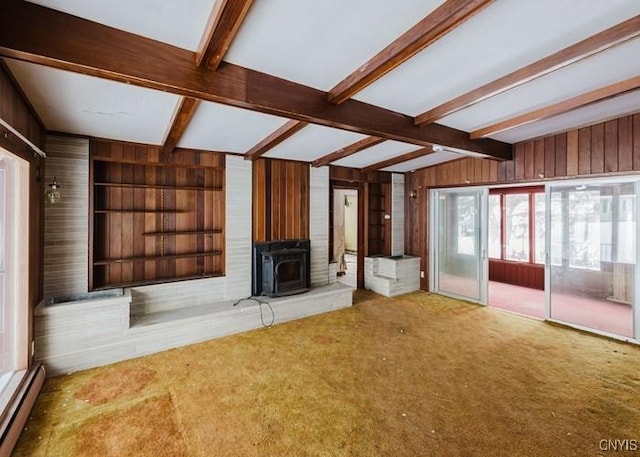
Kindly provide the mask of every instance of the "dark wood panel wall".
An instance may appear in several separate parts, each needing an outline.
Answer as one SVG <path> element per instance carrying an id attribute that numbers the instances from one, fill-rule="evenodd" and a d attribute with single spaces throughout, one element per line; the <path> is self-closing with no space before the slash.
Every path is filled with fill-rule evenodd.
<path id="1" fill-rule="evenodd" d="M 7 69 L 4 63 L 0 61 L 0 117 L 37 146 L 44 151 L 45 135 L 46 132 L 42 123 L 14 80 L 11 74 Z"/>
<path id="2" fill-rule="evenodd" d="M 33 340 L 33 310 L 41 300 L 43 295 L 43 268 L 44 234 L 42 221 L 44 220 L 44 183 L 41 177 L 44 176 L 44 159 L 35 154 L 33 150 L 5 128 L 0 127 L 0 147 L 28 161 L 30 166 L 29 177 L 29 280 L 28 288 L 29 304 L 28 342 Z M 44 150 L 45 129 L 5 67 L 0 62 L 0 117 L 27 138 L 39 147 Z"/>
<path id="3" fill-rule="evenodd" d="M 253 162 L 253 242 L 261 242 L 279 240 L 308 239 L 310 218 L 309 212 L 310 204 L 310 164 L 302 162 L 263 158 Z"/>
<path id="4" fill-rule="evenodd" d="M 407 173 L 405 179 L 405 253 L 421 257 L 421 269 L 426 273 L 420 283 L 423 289 L 428 289 L 428 217 L 429 211 L 428 192 L 430 188 L 439 187 L 492 184 L 518 183 L 580 177 L 630 174 L 640 172 L 640 114 L 635 114 L 550 136 L 514 145 L 514 160 L 500 162 L 486 159 L 465 158 Z M 417 194 L 414 199 L 409 196 L 413 189 Z"/>
<path id="5" fill-rule="evenodd" d="M 224 154 L 180 150 L 167 154 L 161 153 L 158 147 L 94 140 L 91 143 L 90 179 L 92 197 L 90 201 L 92 217 L 90 221 L 91 253 L 90 289 L 114 287 L 220 275 L 224 274 L 224 238 L 225 216 L 224 175 Z"/>

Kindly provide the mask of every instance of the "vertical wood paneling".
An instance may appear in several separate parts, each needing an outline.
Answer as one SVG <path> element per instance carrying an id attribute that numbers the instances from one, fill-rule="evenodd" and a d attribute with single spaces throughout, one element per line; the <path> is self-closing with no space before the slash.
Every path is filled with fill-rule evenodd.
<path id="1" fill-rule="evenodd" d="M 520 180 L 524 179 L 525 173 L 525 144 L 517 144 L 514 151 L 514 156 L 513 160 L 515 169 L 514 170 L 514 179 Z"/>
<path id="2" fill-rule="evenodd" d="M 568 176 L 569 174 L 567 168 L 567 157 L 568 135 L 565 133 L 556 136 L 555 147 L 555 176 Z"/>
<path id="3" fill-rule="evenodd" d="M 545 144 L 544 140 L 536 140 L 534 143 L 534 169 L 533 178 L 539 178 L 544 177 L 545 167 Z"/>
<path id="4" fill-rule="evenodd" d="M 524 144 L 524 158 L 523 160 L 524 174 L 521 178 L 532 180 L 535 176 L 534 172 L 535 166 L 535 155 L 534 142 L 528 142 Z"/>
<path id="5" fill-rule="evenodd" d="M 278 240 L 309 239 L 309 164 L 302 162 L 268 159 L 254 160 L 253 175 L 253 241 L 260 242 Z"/>
<path id="6" fill-rule="evenodd" d="M 590 160 L 591 138 L 591 131 L 590 127 L 586 127 L 578 130 L 578 174 L 588 174 L 590 171 Z"/>
<path id="7" fill-rule="evenodd" d="M 618 119 L 618 171 L 628 171 L 633 169 L 633 143 L 632 139 L 633 131 L 632 120 L 630 116 L 626 116 Z"/>
<path id="8" fill-rule="evenodd" d="M 614 172 L 618 170 L 618 124 L 617 120 L 606 121 L 604 127 L 605 134 L 604 147 L 604 172 Z"/>
<path id="9" fill-rule="evenodd" d="M 634 114 L 633 117 L 633 169 L 636 170 L 640 170 L 640 114 Z"/>
<path id="10" fill-rule="evenodd" d="M 591 126 L 591 144 L 590 146 L 591 150 L 586 152 L 590 152 L 591 163 L 590 172 L 593 173 L 600 173 L 604 171 L 604 124 L 602 123 Z"/>
<path id="11" fill-rule="evenodd" d="M 551 178 L 555 176 L 556 154 L 556 142 L 554 137 L 549 137 L 544 140 L 544 169 L 543 173 L 545 178 Z"/>
<path id="12" fill-rule="evenodd" d="M 579 160 L 578 155 L 578 130 L 573 130 L 568 132 L 567 131 L 566 164 L 566 176 L 572 176 L 578 174 L 578 164 Z"/>

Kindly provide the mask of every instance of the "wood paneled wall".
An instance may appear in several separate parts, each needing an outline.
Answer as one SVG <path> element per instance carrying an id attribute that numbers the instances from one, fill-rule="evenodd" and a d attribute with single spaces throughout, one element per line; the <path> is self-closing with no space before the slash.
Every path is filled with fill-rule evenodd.
<path id="1" fill-rule="evenodd" d="M 91 212 L 94 216 L 91 221 L 91 255 L 93 266 L 90 277 L 90 288 L 118 287 L 183 279 L 191 279 L 224 274 L 225 256 L 225 209 L 224 174 L 225 158 L 223 154 L 180 150 L 169 154 L 162 154 L 158 147 L 94 140 L 91 144 L 90 179 L 92 186 Z"/>
<path id="2" fill-rule="evenodd" d="M 44 187 L 44 159 L 37 155 L 19 139 L 5 128 L 0 127 L 0 147 L 28 161 L 30 166 L 29 175 L 29 282 L 28 286 L 29 306 L 28 341 L 33 341 L 33 310 L 42 299 L 43 289 L 43 253 Z M 45 131 L 43 126 L 7 70 L 3 63 L 0 63 L 0 117 L 32 142 L 44 150 L 44 143 Z"/>
<path id="3" fill-rule="evenodd" d="M 277 240 L 309 239 L 310 175 L 309 163 L 264 158 L 253 161 L 253 242 L 261 242 Z"/>
<path id="4" fill-rule="evenodd" d="M 44 151 L 45 137 L 45 130 L 43 124 L 32 109 L 30 104 L 24 96 L 3 62 L 0 62 L 0 117 L 37 146 Z M 19 154 L 24 158 L 30 160 L 24 154 Z M 32 151 L 29 151 L 28 156 L 32 156 Z M 14 151 L 15 155 L 20 152 Z"/>
<path id="5" fill-rule="evenodd" d="M 405 175 L 405 253 L 421 257 L 421 269 L 426 273 L 420 283 L 423 289 L 428 289 L 428 189 L 435 187 L 440 187 L 491 184 L 520 183 L 577 177 L 617 175 L 640 172 L 640 114 L 634 114 L 540 139 L 515 144 L 513 160 L 501 162 L 487 159 L 465 158 L 426 168 Z M 416 198 L 408 197 L 412 189 L 418 193 Z"/>

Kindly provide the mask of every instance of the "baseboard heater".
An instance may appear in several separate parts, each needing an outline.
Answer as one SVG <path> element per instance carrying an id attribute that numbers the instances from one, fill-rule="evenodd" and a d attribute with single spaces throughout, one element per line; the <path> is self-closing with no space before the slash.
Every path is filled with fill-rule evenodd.
<path id="1" fill-rule="evenodd" d="M 43 385 L 45 378 L 45 371 L 42 365 L 39 364 L 27 372 L 24 376 L 17 390 L 8 403 L 6 409 L 3 413 L 0 420 L 0 457 L 9 457 L 26 423 L 32 408 Z"/>

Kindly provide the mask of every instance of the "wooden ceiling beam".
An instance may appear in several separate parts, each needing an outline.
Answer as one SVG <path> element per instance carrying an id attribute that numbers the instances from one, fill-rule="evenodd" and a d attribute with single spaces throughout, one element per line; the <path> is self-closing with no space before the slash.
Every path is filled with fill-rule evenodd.
<path id="1" fill-rule="evenodd" d="M 308 125 L 308 123 L 296 120 L 290 120 L 254 146 L 243 155 L 246 160 L 254 160 L 260 157 L 285 140 L 301 130 Z"/>
<path id="2" fill-rule="evenodd" d="M 312 167 L 319 167 L 328 165 L 335 161 L 357 153 L 363 150 L 379 144 L 385 141 L 385 139 L 376 137 L 368 137 L 363 139 L 339 149 L 317 159 L 312 162 Z"/>
<path id="3" fill-rule="evenodd" d="M 357 93 L 412 57 L 419 52 L 463 23 L 495 0 L 448 0 L 441 5 L 406 32 L 331 89 L 328 94 L 328 99 L 331 103 L 340 104 Z"/>
<path id="4" fill-rule="evenodd" d="M 384 160 L 362 168 L 361 169 L 362 172 L 365 173 L 378 170 L 402 163 L 411 160 L 429 155 L 434 153 L 433 147 L 426 147 Z"/>
<path id="5" fill-rule="evenodd" d="M 225 62 L 214 72 L 205 67 L 194 66 L 194 53 L 163 43 L 20 0 L 7 0 L 0 19 L 0 56 L 6 57 L 172 93 L 202 100 L 225 104 L 283 117 L 383 138 L 426 146 L 434 143 L 453 148 L 482 153 L 496 158 L 509 160 L 512 156 L 512 145 L 488 139 L 471 140 L 467 132 L 437 124 L 415 126 L 412 117 L 354 100 L 349 100 L 340 105 L 330 104 L 326 98 L 326 92 Z"/>
<path id="6" fill-rule="evenodd" d="M 640 86 L 640 76 L 636 76 L 589 92 L 521 115 L 495 123 L 491 125 L 471 132 L 470 138 L 481 138 L 518 127 L 527 124 L 571 111 L 578 108 L 614 97 L 630 91 L 637 90 Z"/>
<path id="7" fill-rule="evenodd" d="M 221 63 L 247 14 L 254 0 L 220 0 L 212 14 L 212 17 L 207 28 L 209 30 L 207 43 L 202 46 L 203 50 L 196 52 L 195 60 L 199 67 L 203 62 L 210 70 L 216 70 Z"/>
<path id="8" fill-rule="evenodd" d="M 594 35 L 544 58 L 453 99 L 415 117 L 415 125 L 422 125 L 431 123 L 451 114 L 528 82 L 620 44 L 640 36 L 640 14 L 619 24 Z"/>
<path id="9" fill-rule="evenodd" d="M 215 5 L 205 33 L 205 39 L 194 56 L 196 67 L 205 63 L 210 70 L 215 71 L 220 64 L 250 7 L 252 0 L 218 0 Z M 163 153 L 170 153 L 174 151 L 181 137 L 191 121 L 201 100 L 190 97 L 183 97 L 177 114 L 174 119 L 162 148 Z"/>
<path id="10" fill-rule="evenodd" d="M 176 115 L 173 120 L 172 125 L 161 149 L 163 153 L 173 153 L 179 141 L 189 124 L 200 102 L 200 100 L 189 97 L 183 97 Z"/>

